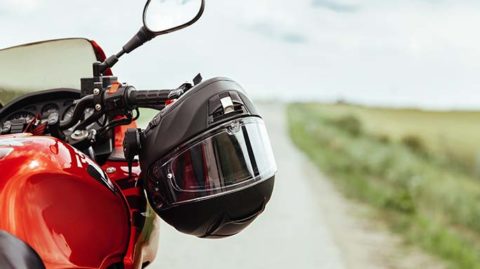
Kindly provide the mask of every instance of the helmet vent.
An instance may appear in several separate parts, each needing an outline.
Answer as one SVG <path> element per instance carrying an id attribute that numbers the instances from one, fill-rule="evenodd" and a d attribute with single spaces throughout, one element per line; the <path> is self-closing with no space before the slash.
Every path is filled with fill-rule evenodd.
<path id="1" fill-rule="evenodd" d="M 247 112 L 244 107 L 245 105 L 240 97 L 237 92 L 231 91 L 222 93 L 210 98 L 209 103 L 209 124 L 211 124 L 231 117 L 236 115 L 243 114 Z"/>
<path id="2" fill-rule="evenodd" d="M 234 112 L 235 110 L 233 102 L 230 96 L 226 97 L 225 97 L 220 100 L 224 111 L 224 114 L 228 114 Z"/>

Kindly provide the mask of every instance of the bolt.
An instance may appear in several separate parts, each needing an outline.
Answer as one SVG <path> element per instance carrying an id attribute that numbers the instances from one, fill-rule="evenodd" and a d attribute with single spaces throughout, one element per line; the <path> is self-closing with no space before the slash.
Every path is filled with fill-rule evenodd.
<path id="1" fill-rule="evenodd" d="M 93 90 L 94 95 L 99 95 L 100 93 L 100 89 L 96 88 Z"/>
<path id="2" fill-rule="evenodd" d="M 108 174 L 112 174 L 116 173 L 116 168 L 112 167 L 108 167 L 106 170 L 107 175 Z"/>
<path id="3" fill-rule="evenodd" d="M 99 104 L 98 103 L 95 107 L 95 108 L 97 111 L 101 111 L 102 110 L 102 106 Z"/>

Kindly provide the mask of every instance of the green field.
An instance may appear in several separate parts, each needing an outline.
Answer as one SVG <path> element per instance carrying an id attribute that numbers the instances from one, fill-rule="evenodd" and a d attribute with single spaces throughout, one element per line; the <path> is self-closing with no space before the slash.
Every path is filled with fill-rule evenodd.
<path id="1" fill-rule="evenodd" d="M 451 268 L 480 268 L 480 183 L 478 177 L 473 173 L 480 144 L 475 136 L 480 136 L 480 112 L 429 112 L 414 110 L 398 110 L 380 109 L 343 105 L 295 104 L 289 106 L 288 115 L 291 136 L 296 145 L 302 150 L 325 172 L 334 180 L 340 190 L 353 199 L 369 205 L 374 209 L 376 216 L 389 224 L 392 230 L 404 236 L 407 243 L 416 245 L 445 260 Z"/>
<path id="2" fill-rule="evenodd" d="M 22 96 L 22 95 L 26 94 L 25 92 L 17 91 L 8 91 L 0 87 L 0 104 L 5 105 L 9 102 L 13 100 L 18 97 Z"/>
<path id="3" fill-rule="evenodd" d="M 159 111 L 152 109 L 142 109 L 144 108 L 140 109 L 140 117 L 137 122 L 139 128 L 146 128 L 148 124 L 159 112 Z"/>
<path id="4" fill-rule="evenodd" d="M 472 169 L 475 173 L 480 173 L 480 169 L 476 166 L 480 166 L 480 112 L 464 111 L 426 111 L 411 109 L 398 109 L 370 108 L 361 106 L 343 105 L 312 105 L 308 107 L 316 112 L 336 117 L 348 115 L 355 115 L 362 123 L 365 130 L 369 133 L 390 138 L 395 141 L 400 141 L 405 139 L 414 138 L 418 140 L 430 152 L 436 154 L 440 157 L 447 158 Z"/>

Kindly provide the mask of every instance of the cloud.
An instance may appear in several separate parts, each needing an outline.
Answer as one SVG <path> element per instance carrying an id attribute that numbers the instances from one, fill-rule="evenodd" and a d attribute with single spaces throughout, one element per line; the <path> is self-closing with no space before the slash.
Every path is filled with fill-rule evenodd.
<path id="1" fill-rule="evenodd" d="M 359 6 L 357 5 L 344 3 L 340 3 L 334 0 L 313 0 L 312 5 L 313 7 L 320 8 L 324 8 L 332 11 L 339 12 L 348 13 L 355 12 L 359 10 Z"/>
<path id="2" fill-rule="evenodd" d="M 17 12 L 26 13 L 31 12 L 38 8 L 40 5 L 40 1 L 38 0 L 2 0 L 0 3 L 0 12 L 3 14 L 14 13 L 12 12 L 19 13 Z"/>
<path id="3" fill-rule="evenodd" d="M 480 24 L 480 0 L 391 0 L 247 0 L 239 1 L 209 0 L 204 17 L 194 26 L 170 35 L 162 36 L 122 59 L 113 71 L 123 80 L 141 88 L 170 88 L 200 72 L 206 77 L 221 75 L 231 77 L 239 81 L 253 97 L 266 98 L 317 100 L 334 99 L 339 96 L 364 103 L 379 104 L 432 106 L 437 107 L 480 106 L 480 62 L 480 40 L 476 26 Z M 2 37 L 0 47 L 45 39 L 75 36 L 83 36 L 97 40 L 108 54 L 116 52 L 140 27 L 143 4 L 130 0 L 117 0 L 113 6 L 105 0 L 92 5 L 83 0 L 0 0 L 0 12 L 7 10 L 9 15 L 0 15 Z M 123 16 L 104 16 L 105 10 Z M 22 15 L 23 3 L 30 12 Z"/>
<path id="4" fill-rule="evenodd" d="M 308 42 L 307 38 L 299 33 L 285 33 L 282 38 L 283 38 L 283 40 L 289 43 L 306 43 Z"/>
<path id="5" fill-rule="evenodd" d="M 284 29 L 280 26 L 267 22 L 258 22 L 260 23 L 255 23 L 247 27 L 249 30 L 258 34 L 260 34 L 266 37 L 281 41 L 288 43 L 296 44 L 307 43 L 309 39 L 304 35 L 302 33 Z"/>

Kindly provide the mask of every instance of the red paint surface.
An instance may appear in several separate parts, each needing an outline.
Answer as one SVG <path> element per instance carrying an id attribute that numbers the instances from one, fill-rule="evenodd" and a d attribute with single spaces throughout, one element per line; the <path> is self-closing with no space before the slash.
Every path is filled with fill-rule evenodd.
<path id="1" fill-rule="evenodd" d="M 22 136 L 0 136 L 0 172 L 0 228 L 22 239 L 37 251 L 48 269 L 84 268 L 105 268 L 114 263 L 122 261 L 128 247 L 130 232 L 130 221 L 129 211 L 121 192 L 113 192 L 103 184 L 89 175 L 86 168 L 94 163 L 83 154 L 64 143 L 53 138 Z"/>
<path id="2" fill-rule="evenodd" d="M 97 59 L 97 60 L 102 62 L 106 60 L 106 55 L 104 51 L 100 45 L 95 41 L 94 40 L 90 40 L 91 45 L 95 52 Z M 112 76 L 113 74 L 111 68 L 108 68 L 104 73 L 104 75 L 108 76 Z"/>
<path id="3" fill-rule="evenodd" d="M 125 162 L 108 162 L 102 167 L 104 171 L 116 171 L 108 175 L 116 184 L 121 190 L 127 202 L 131 217 L 130 238 L 127 251 L 124 256 L 124 263 L 125 269 L 141 269 L 143 264 L 153 262 L 156 256 L 158 250 L 159 240 L 159 219 L 149 207 L 145 197 L 144 190 L 140 181 L 140 168 L 138 162 L 133 163 L 132 178 L 128 174 L 128 164 Z"/>

